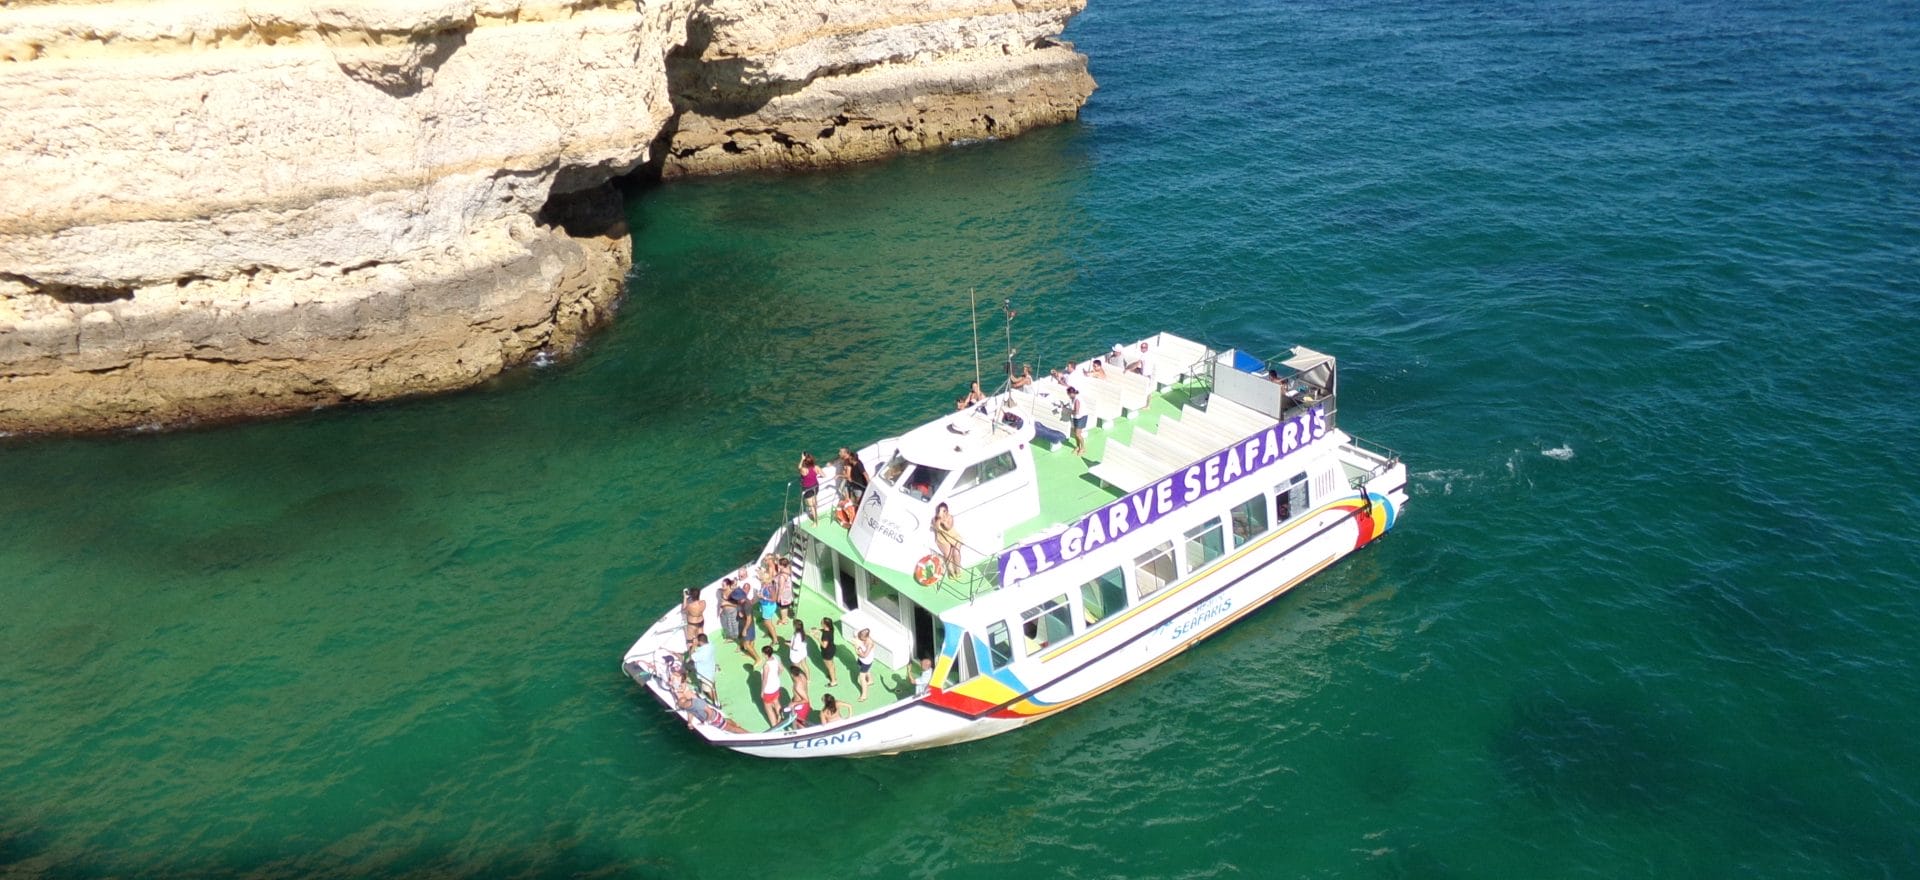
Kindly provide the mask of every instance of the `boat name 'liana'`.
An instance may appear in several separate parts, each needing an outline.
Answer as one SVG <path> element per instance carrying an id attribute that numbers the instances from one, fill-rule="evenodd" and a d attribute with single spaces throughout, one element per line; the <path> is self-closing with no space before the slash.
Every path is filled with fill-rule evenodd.
<path id="1" fill-rule="evenodd" d="M 1273 463 L 1326 434 L 1328 427 L 1323 405 L 1309 410 L 1227 447 L 1184 469 L 1091 512 L 1059 533 L 1003 552 L 998 560 L 1001 583 L 1011 585 L 1037 573 L 1072 560 L 1129 531 L 1147 525 L 1234 483 L 1246 474 Z"/>
<path id="2" fill-rule="evenodd" d="M 839 745 L 860 741 L 862 735 L 858 730 L 845 733 L 811 738 L 795 742 L 792 747 L 796 750 L 801 750 L 824 746 Z"/>

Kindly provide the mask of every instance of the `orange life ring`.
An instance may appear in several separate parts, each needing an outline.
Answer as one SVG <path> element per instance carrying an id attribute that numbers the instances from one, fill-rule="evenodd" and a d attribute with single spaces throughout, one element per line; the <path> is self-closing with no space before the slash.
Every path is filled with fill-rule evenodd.
<path id="1" fill-rule="evenodd" d="M 920 558 L 915 567 L 913 577 L 917 584 L 929 587 L 935 585 L 942 577 L 944 573 L 944 562 L 941 556 L 934 554 L 929 554 Z"/>
<path id="2" fill-rule="evenodd" d="M 834 514 L 835 521 L 849 529 L 853 523 L 857 513 L 857 507 L 851 499 L 843 501 Z"/>

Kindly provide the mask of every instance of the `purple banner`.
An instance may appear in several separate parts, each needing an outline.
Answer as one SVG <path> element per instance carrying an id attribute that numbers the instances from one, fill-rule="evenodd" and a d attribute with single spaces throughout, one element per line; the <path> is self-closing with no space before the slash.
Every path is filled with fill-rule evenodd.
<path id="1" fill-rule="evenodd" d="M 1068 562 L 1229 486 L 1241 478 L 1274 463 L 1326 434 L 1328 429 L 1323 407 L 1318 406 L 1285 421 L 1262 429 L 1143 488 L 1106 505 L 1073 522 L 1062 532 L 1003 551 L 997 559 L 1002 586 L 1010 586 L 1025 578 Z"/>

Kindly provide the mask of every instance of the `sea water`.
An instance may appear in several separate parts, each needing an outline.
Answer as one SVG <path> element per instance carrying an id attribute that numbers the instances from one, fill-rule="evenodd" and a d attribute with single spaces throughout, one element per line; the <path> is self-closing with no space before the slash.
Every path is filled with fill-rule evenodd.
<path id="1" fill-rule="evenodd" d="M 1913 523 L 1920 416 L 1920 15 L 1904 3 L 1180 4 L 1095 0 L 1068 30 L 1102 84 L 1076 125 L 833 173 L 675 183 L 633 201 L 637 269 L 618 321 L 569 364 L 518 372 L 473 393 L 219 430 L 9 445 L 0 462 L 0 874 L 31 876 L 772 876 L 1879 877 L 1919 875 L 1920 604 Z M 1395 532 L 1247 620 L 1105 697 L 1022 731 L 959 747 L 863 761 L 773 763 L 706 748 L 618 672 L 621 650 L 685 589 L 749 558 L 790 507 L 794 460 L 892 433 L 947 409 L 974 376 L 973 300 L 987 384 L 1009 343 L 1038 371 L 1162 328 L 1267 354 L 1301 343 L 1342 358 L 1341 426 L 1405 455 L 1413 497 Z"/>

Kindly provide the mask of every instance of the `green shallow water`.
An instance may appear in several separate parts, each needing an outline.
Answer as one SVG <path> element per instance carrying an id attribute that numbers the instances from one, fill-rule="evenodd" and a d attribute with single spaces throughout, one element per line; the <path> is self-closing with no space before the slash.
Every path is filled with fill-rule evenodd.
<path id="1" fill-rule="evenodd" d="M 0 446 L 0 874 L 27 876 L 1365 876 L 1920 876 L 1920 782 L 1910 722 L 1920 711 L 1920 555 L 1912 542 L 1920 349 L 1920 25 L 1906 4 L 1440 5 L 1362 9 L 1263 2 L 1235 10 L 1099 0 L 1069 30 L 1103 84 L 1078 125 L 826 175 L 677 183 L 634 202 L 637 272 L 619 321 L 569 366 L 518 373 L 470 394 L 215 431 Z M 1403 451 L 1414 472 L 1412 505 L 1389 538 L 1156 672 L 1055 720 L 977 744 L 866 762 L 769 763 L 703 749 L 618 673 L 620 652 L 682 589 L 754 554 L 779 516 L 793 458 L 894 431 L 944 408 L 971 375 L 967 289 L 989 305 L 1013 296 L 1020 358 L 1047 365 L 1161 327 L 1268 351 L 1299 342 L 1342 356 L 1344 427 Z M 989 351 L 1003 322 L 982 308 Z"/>

